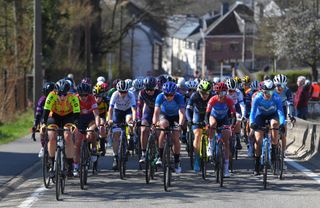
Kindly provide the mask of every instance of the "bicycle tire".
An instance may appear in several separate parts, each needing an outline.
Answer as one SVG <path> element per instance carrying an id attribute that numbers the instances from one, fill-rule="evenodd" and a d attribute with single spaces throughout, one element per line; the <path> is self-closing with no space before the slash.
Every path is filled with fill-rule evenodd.
<path id="1" fill-rule="evenodd" d="M 219 179 L 220 187 L 224 186 L 223 185 L 224 179 L 224 158 L 223 154 L 224 156 L 223 149 L 223 143 L 221 142 L 219 142 Z"/>
<path id="2" fill-rule="evenodd" d="M 44 154 L 42 160 L 42 172 L 43 180 L 45 188 L 49 188 L 50 184 L 50 179 L 51 181 L 49 174 L 50 166 L 48 150 L 46 146 L 48 144 L 45 144 L 44 150 Z"/>
<path id="3" fill-rule="evenodd" d="M 86 157 L 86 151 L 85 153 L 87 146 L 87 145 L 85 141 L 83 141 L 81 142 L 80 157 L 80 168 L 79 172 L 80 182 L 80 187 L 83 191 L 84 190 L 86 174 L 86 164 L 87 166 Z"/>
<path id="4" fill-rule="evenodd" d="M 206 180 L 207 169 L 206 165 L 208 164 L 206 164 L 207 158 L 207 151 L 206 153 L 207 148 L 206 141 L 205 142 L 206 138 L 203 136 L 202 135 L 201 142 L 201 150 L 202 148 L 201 153 L 202 153 L 201 156 L 200 160 L 202 176 L 203 179 Z"/>
<path id="5" fill-rule="evenodd" d="M 125 166 L 126 154 L 125 145 L 126 139 L 124 135 L 120 140 L 120 147 L 119 162 L 118 160 L 119 164 L 120 179 L 124 179 L 125 175 Z"/>
<path id="6" fill-rule="evenodd" d="M 280 164 L 280 170 L 279 179 L 282 180 L 284 179 L 283 175 L 284 171 L 284 152 L 281 145 L 280 146 L 280 152 L 279 157 L 280 155 L 280 162 L 279 160 Z"/>
<path id="7" fill-rule="evenodd" d="M 57 147 L 55 159 L 55 183 L 56 200 L 60 201 L 61 199 L 60 197 L 62 193 L 61 190 L 61 184 L 62 186 L 61 179 L 62 181 L 61 172 L 61 151 L 60 147 Z"/>
<path id="8" fill-rule="evenodd" d="M 265 143 L 263 152 L 264 156 L 264 158 L 263 165 L 264 163 L 263 172 L 263 184 L 265 190 L 267 187 L 267 168 L 268 170 L 267 166 L 269 161 L 268 160 L 268 144 L 266 144 Z"/>
<path id="9" fill-rule="evenodd" d="M 187 134 L 187 139 L 188 151 L 188 155 L 190 159 L 190 167 L 193 171 L 194 167 L 194 150 L 193 143 L 192 132 L 188 131 Z"/>
<path id="10" fill-rule="evenodd" d="M 167 191 L 169 190 L 171 173 L 169 172 L 171 171 L 170 164 L 170 147 L 167 141 L 165 141 L 164 149 L 163 154 L 163 158 L 164 164 L 163 168 L 164 172 L 164 190 Z"/>

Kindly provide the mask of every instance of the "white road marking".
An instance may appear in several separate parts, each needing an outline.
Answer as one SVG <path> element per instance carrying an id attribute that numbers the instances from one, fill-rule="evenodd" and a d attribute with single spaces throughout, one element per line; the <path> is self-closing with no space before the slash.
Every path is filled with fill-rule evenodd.
<path id="1" fill-rule="evenodd" d="M 303 166 L 294 161 L 294 160 L 286 158 L 285 160 L 288 164 L 301 172 L 302 172 L 307 176 L 311 178 L 316 181 L 320 184 L 320 175 L 319 175 L 315 173 Z"/>
<path id="2" fill-rule="evenodd" d="M 45 187 L 42 187 L 38 188 L 32 193 L 30 197 L 29 197 L 18 206 L 20 208 L 29 208 L 37 201 L 38 201 L 40 193 L 46 190 L 46 188 Z"/>

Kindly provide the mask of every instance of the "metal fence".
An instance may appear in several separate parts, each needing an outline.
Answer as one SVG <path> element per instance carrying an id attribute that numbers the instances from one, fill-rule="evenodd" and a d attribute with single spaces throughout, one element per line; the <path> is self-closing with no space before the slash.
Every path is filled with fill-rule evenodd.
<path id="1" fill-rule="evenodd" d="M 27 106 L 28 106 L 27 99 L 27 81 L 26 70 L 21 74 L 23 75 L 13 76 L 9 76 L 8 72 L 4 69 L 0 76 L 0 122 L 4 122 L 10 119 L 15 113 L 20 112 L 26 110 Z"/>

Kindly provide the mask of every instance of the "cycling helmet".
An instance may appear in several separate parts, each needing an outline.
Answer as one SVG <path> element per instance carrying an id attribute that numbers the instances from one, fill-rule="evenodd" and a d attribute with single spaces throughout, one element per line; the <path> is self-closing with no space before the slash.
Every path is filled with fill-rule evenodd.
<path id="1" fill-rule="evenodd" d="M 158 89 L 162 89 L 163 84 L 166 82 L 167 82 L 167 80 L 165 76 L 163 75 L 159 75 L 161 76 L 157 77 L 157 83 Z"/>
<path id="2" fill-rule="evenodd" d="M 176 82 L 176 80 L 170 75 L 166 75 L 165 78 L 166 76 L 166 81 L 169 82 Z"/>
<path id="3" fill-rule="evenodd" d="M 198 82 L 194 81 L 195 80 L 191 80 L 187 82 L 186 87 L 190 90 L 196 90 L 198 85 Z"/>
<path id="4" fill-rule="evenodd" d="M 117 83 L 121 80 L 119 79 L 115 79 L 112 83 L 112 87 L 115 88 L 116 88 Z"/>
<path id="5" fill-rule="evenodd" d="M 241 84 L 241 82 L 242 82 L 240 78 L 236 76 L 235 78 L 234 76 L 234 80 L 235 80 L 237 84 Z"/>
<path id="6" fill-rule="evenodd" d="M 143 80 L 141 79 L 137 79 L 133 80 L 133 87 L 135 90 L 139 90 L 143 89 Z"/>
<path id="7" fill-rule="evenodd" d="M 129 87 L 129 82 L 127 82 L 125 81 L 121 80 L 117 83 L 116 87 L 119 92 L 127 92 L 129 90 L 130 86 Z"/>
<path id="8" fill-rule="evenodd" d="M 132 81 L 133 83 L 132 79 L 126 79 L 125 82 L 127 83 L 128 87 L 128 89 L 132 87 Z"/>
<path id="9" fill-rule="evenodd" d="M 105 91 L 107 91 L 109 86 L 108 85 L 107 83 L 101 83 L 101 85 L 100 83 L 101 87 L 105 89 Z"/>
<path id="10" fill-rule="evenodd" d="M 91 79 L 88 77 L 86 77 L 82 79 L 81 82 L 81 83 L 85 83 L 91 85 L 92 85 Z"/>
<path id="11" fill-rule="evenodd" d="M 214 77 L 213 79 L 213 83 L 217 83 L 221 81 L 219 77 Z"/>
<path id="12" fill-rule="evenodd" d="M 106 92 L 105 88 L 101 85 L 98 84 L 94 86 L 92 91 L 93 93 L 93 95 L 100 95 Z"/>
<path id="13" fill-rule="evenodd" d="M 227 85 L 223 82 L 220 82 L 215 85 L 215 90 L 216 92 L 227 91 L 228 89 Z"/>
<path id="14" fill-rule="evenodd" d="M 242 82 L 246 84 L 250 83 L 250 77 L 246 75 L 246 77 L 245 75 L 242 79 Z"/>
<path id="15" fill-rule="evenodd" d="M 253 81 L 250 85 L 251 90 L 255 91 L 259 89 L 259 82 L 255 80 L 256 81 Z"/>
<path id="16" fill-rule="evenodd" d="M 169 82 L 171 81 L 164 83 L 162 87 L 162 91 L 166 94 L 173 94 L 175 93 L 177 89 L 177 85 L 173 82 Z"/>
<path id="17" fill-rule="evenodd" d="M 275 76 L 273 80 L 274 84 L 277 85 L 287 85 L 287 78 L 286 76 L 282 74 L 279 74 Z"/>
<path id="18" fill-rule="evenodd" d="M 149 76 L 150 77 L 146 77 L 143 81 L 144 87 L 146 90 L 151 90 L 149 89 L 153 90 L 156 86 L 157 84 L 157 80 L 153 77 Z"/>
<path id="19" fill-rule="evenodd" d="M 264 81 L 263 82 L 262 87 L 261 85 L 262 90 L 273 90 L 275 86 L 274 85 L 273 81 L 269 79 Z"/>
<path id="20" fill-rule="evenodd" d="M 66 95 L 70 89 L 70 86 L 69 81 L 65 80 L 66 79 L 62 79 L 58 81 L 55 86 L 55 90 L 56 90 L 59 96 L 62 95 Z"/>
<path id="21" fill-rule="evenodd" d="M 179 78 L 177 82 L 177 86 L 180 88 L 184 88 L 186 86 L 186 82 L 184 78 L 182 77 L 180 78 Z"/>
<path id="22" fill-rule="evenodd" d="M 77 90 L 77 91 L 79 95 L 84 94 L 91 94 L 92 90 L 91 91 L 91 86 L 88 84 L 84 83 L 80 83 L 79 85 L 78 83 Z"/>
<path id="23" fill-rule="evenodd" d="M 197 88 L 198 91 L 203 91 L 207 92 L 211 90 L 211 84 L 210 82 L 205 80 L 201 80 Z"/>
<path id="24" fill-rule="evenodd" d="M 236 90 L 237 86 L 237 84 L 235 80 L 230 78 L 226 80 L 226 85 L 229 90 Z"/>
<path id="25" fill-rule="evenodd" d="M 53 82 L 48 82 L 44 83 L 42 90 L 42 93 L 46 96 L 52 91 L 53 91 L 55 87 L 55 83 Z"/>
<path id="26" fill-rule="evenodd" d="M 74 88 L 73 87 L 74 82 L 72 78 L 68 77 L 65 77 L 65 80 L 68 81 L 68 82 L 70 86 L 70 88 Z"/>
<path id="27" fill-rule="evenodd" d="M 97 82 L 100 82 L 105 83 L 105 78 L 103 76 L 99 76 L 97 79 Z"/>

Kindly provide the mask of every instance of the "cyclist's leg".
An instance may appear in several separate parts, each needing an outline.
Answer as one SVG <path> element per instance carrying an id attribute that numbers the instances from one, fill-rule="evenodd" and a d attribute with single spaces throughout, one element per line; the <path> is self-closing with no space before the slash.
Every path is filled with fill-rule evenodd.
<path id="1" fill-rule="evenodd" d="M 146 125 L 144 126 L 141 126 L 140 147 L 141 145 L 141 157 L 139 162 L 145 162 L 145 157 L 147 145 L 149 133 L 150 133 L 150 128 L 146 126 L 149 126 L 151 122 L 149 119 L 149 121 L 145 119 L 142 119 L 141 125 Z M 152 117 L 151 118 L 152 120 Z"/>
<path id="2" fill-rule="evenodd" d="M 278 142 L 278 130 L 272 130 L 271 133 L 272 131 L 272 135 L 271 139 L 272 137 L 271 148 L 272 146 L 271 151 L 271 161 L 274 161 L 275 157 L 276 149 Z M 279 121 L 276 119 L 271 119 L 271 128 L 279 128 Z"/>
<path id="3" fill-rule="evenodd" d="M 119 128 L 115 128 L 112 130 L 113 148 L 113 153 L 114 157 L 113 164 L 113 169 L 116 170 L 118 166 L 118 158 L 119 144 L 119 140 L 121 133 L 121 129 Z M 113 117 L 112 119 L 115 124 L 124 123 L 125 121 L 126 116 L 126 112 L 125 111 L 121 111 L 116 109 L 114 109 L 113 113 Z"/>
<path id="4" fill-rule="evenodd" d="M 194 170 L 197 172 L 198 171 L 200 171 L 200 143 L 202 132 L 202 128 L 200 128 L 197 126 L 192 127 L 195 129 L 193 129 L 194 135 L 194 139 L 193 144 L 195 156 Z M 206 151 L 205 149 L 204 151 Z"/>
<path id="5" fill-rule="evenodd" d="M 241 125 L 241 121 L 239 121 L 241 118 L 242 117 L 241 112 L 240 105 L 239 104 L 235 106 L 238 106 L 237 109 L 237 111 L 236 116 L 238 120 L 237 119 L 234 131 L 236 138 L 236 148 L 238 149 L 242 149 L 242 144 L 241 146 L 240 139 Z"/>
<path id="6" fill-rule="evenodd" d="M 164 146 L 164 141 L 165 133 L 164 131 L 160 131 L 159 136 L 159 157 L 157 161 L 157 164 L 160 165 L 162 164 L 162 158 Z M 161 114 L 160 115 L 160 119 L 159 124 L 160 128 L 167 128 L 169 126 L 169 122 L 166 117 L 165 115 Z"/>
<path id="7" fill-rule="evenodd" d="M 180 152 L 181 150 L 180 136 L 181 138 L 182 134 L 181 136 L 181 130 L 179 129 L 175 129 L 178 131 L 173 131 L 172 134 L 173 147 L 174 157 L 175 167 L 176 173 L 181 173 Z M 179 116 L 172 116 L 174 117 L 170 117 L 169 121 L 170 125 L 171 126 L 175 126 L 178 124 L 179 120 Z"/>
<path id="8" fill-rule="evenodd" d="M 130 136 L 129 139 L 128 151 L 129 150 L 133 150 L 134 148 L 133 133 L 133 126 L 130 126 L 129 128 L 129 132 L 128 132 Z M 128 111 L 126 111 L 126 115 L 125 119 L 126 123 L 132 123 L 132 114 L 131 109 Z"/>
<path id="9" fill-rule="evenodd" d="M 50 164 L 51 162 L 50 177 L 54 177 L 54 172 L 53 170 L 55 157 L 56 147 L 56 142 L 57 132 L 55 131 L 48 131 L 48 140 L 49 138 L 48 144 L 48 148 L 49 160 Z M 53 128 L 56 129 L 58 128 L 58 120 L 54 118 L 54 115 L 53 117 L 49 117 L 48 122 L 48 128 L 53 129 Z"/>
<path id="10" fill-rule="evenodd" d="M 66 131 L 64 132 L 65 144 L 65 149 L 66 159 L 68 167 L 68 176 L 73 176 L 73 167 L 74 149 L 74 143 L 72 137 L 72 132 L 68 131 Z M 74 117 L 72 113 L 69 114 L 63 117 L 63 121 L 62 121 L 64 129 L 71 129 L 67 126 L 64 125 L 66 125 L 74 123 Z"/>
<path id="11" fill-rule="evenodd" d="M 260 174 L 260 165 L 261 147 L 264 135 L 264 132 L 260 130 L 258 130 L 254 132 L 255 138 L 256 140 L 254 145 L 255 149 L 255 174 Z M 266 118 L 261 115 L 258 115 L 255 120 L 256 124 L 261 127 L 265 125 L 265 122 Z"/>
<path id="12" fill-rule="evenodd" d="M 106 151 L 105 145 L 106 141 L 107 134 L 106 131 L 106 118 L 105 113 L 103 113 L 98 116 L 100 116 L 100 120 L 99 135 L 100 148 L 99 151 L 102 152 L 102 156 L 104 156 Z"/>

